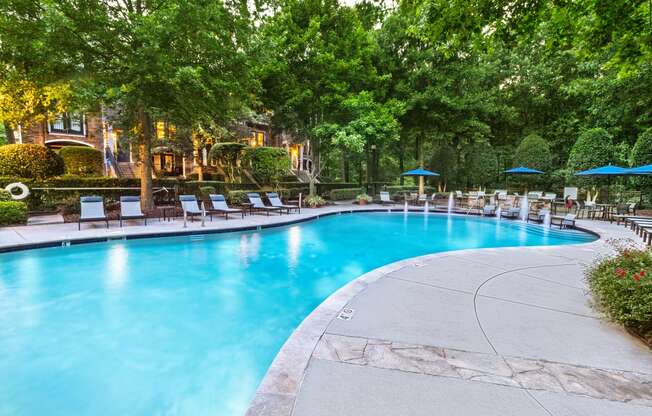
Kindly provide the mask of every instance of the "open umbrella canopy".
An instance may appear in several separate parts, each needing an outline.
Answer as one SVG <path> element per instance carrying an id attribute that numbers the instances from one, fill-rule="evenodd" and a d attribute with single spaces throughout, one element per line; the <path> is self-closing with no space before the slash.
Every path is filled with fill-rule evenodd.
<path id="1" fill-rule="evenodd" d="M 651 175 L 652 173 L 652 164 L 642 166 L 630 169 L 629 168 L 629 173 L 635 175 Z"/>
<path id="2" fill-rule="evenodd" d="M 526 167 L 517 167 L 515 168 L 509 169 L 504 171 L 504 173 L 509 174 L 522 174 L 526 175 L 531 174 L 541 174 L 545 173 L 539 170 L 533 169 Z"/>
<path id="3" fill-rule="evenodd" d="M 618 166 L 608 165 L 600 167 L 591 169 L 584 171 L 578 172 L 574 175 L 579 176 L 623 176 L 631 174 L 630 169 L 620 167 Z"/>
<path id="4" fill-rule="evenodd" d="M 437 172 L 433 172 L 419 168 L 405 172 L 400 175 L 403 176 L 440 176 Z"/>

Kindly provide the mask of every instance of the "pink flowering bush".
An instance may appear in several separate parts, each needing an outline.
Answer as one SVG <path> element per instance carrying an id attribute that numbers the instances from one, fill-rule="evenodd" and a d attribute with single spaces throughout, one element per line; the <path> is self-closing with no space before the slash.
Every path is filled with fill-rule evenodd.
<path id="1" fill-rule="evenodd" d="M 616 243 L 617 255 L 597 261 L 587 272 L 587 280 L 597 305 L 611 318 L 642 336 L 648 343 L 652 345 L 652 251 L 636 249 Z"/>

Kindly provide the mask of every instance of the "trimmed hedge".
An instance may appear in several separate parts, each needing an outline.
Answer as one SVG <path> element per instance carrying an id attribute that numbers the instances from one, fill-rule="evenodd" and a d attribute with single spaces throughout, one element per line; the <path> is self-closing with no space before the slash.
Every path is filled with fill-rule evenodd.
<path id="1" fill-rule="evenodd" d="M 343 200 L 351 200 L 356 198 L 359 194 L 363 193 L 363 191 L 359 186 L 358 188 L 354 188 L 334 189 L 330 191 L 330 199 L 334 201 Z"/>
<path id="2" fill-rule="evenodd" d="M 246 149 L 245 153 L 242 160 L 244 167 L 250 168 L 252 173 L 256 180 L 263 184 L 277 184 L 286 174 L 289 171 L 290 161 L 288 153 L 285 149 L 274 147 L 256 147 Z"/>
<path id="3" fill-rule="evenodd" d="M 601 260 L 592 266 L 587 272 L 587 281 L 597 303 L 604 312 L 612 319 L 622 324 L 642 337 L 648 344 L 652 346 L 652 251 L 646 250 L 630 249 L 626 247 L 616 247 L 618 254 L 614 257 Z"/>
<path id="4" fill-rule="evenodd" d="M 3 189 L 0 189 L 0 201 L 10 201 L 13 199 L 11 193 Z"/>
<path id="5" fill-rule="evenodd" d="M 67 146 L 60 149 L 58 153 L 63 161 L 65 174 L 69 175 L 92 176 L 101 176 L 104 172 L 104 160 L 103 153 L 99 150 L 93 148 L 82 146 Z"/>
<path id="6" fill-rule="evenodd" d="M 60 156 L 50 149 L 44 146 L 32 144 L 12 144 L 0 147 L 0 176 L 18 176 L 28 178 L 42 179 L 62 174 L 64 170 L 64 166 L 63 161 Z"/>
<path id="7" fill-rule="evenodd" d="M 26 223 L 28 214 L 27 210 L 27 206 L 25 203 L 18 201 L 0 201 L 0 226 L 4 226 L 8 225 Z"/>

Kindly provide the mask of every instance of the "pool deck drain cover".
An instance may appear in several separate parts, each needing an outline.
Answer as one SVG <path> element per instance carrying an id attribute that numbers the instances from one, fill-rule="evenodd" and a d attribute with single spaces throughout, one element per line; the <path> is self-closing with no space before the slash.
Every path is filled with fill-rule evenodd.
<path id="1" fill-rule="evenodd" d="M 338 318 L 338 319 L 347 321 L 352 319 L 355 312 L 355 309 L 345 308 L 339 313 Z"/>

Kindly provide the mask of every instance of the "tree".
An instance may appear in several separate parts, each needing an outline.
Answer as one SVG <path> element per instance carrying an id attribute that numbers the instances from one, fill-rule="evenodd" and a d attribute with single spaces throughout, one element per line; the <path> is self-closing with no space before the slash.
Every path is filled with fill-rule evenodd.
<path id="1" fill-rule="evenodd" d="M 32 32 L 45 43 L 42 47 L 49 54 L 35 53 L 37 65 L 52 69 L 54 60 L 72 63 L 67 75 L 84 86 L 85 93 L 118 110 L 123 123 L 139 144 L 141 199 L 144 210 L 152 207 L 152 172 L 151 151 L 155 120 L 163 117 L 180 126 L 187 126 L 192 130 L 210 122 L 224 123 L 237 115 L 255 85 L 250 76 L 248 52 L 252 23 L 246 1 L 208 2 L 201 0 L 186 0 L 182 2 L 169 2 L 164 0 L 115 2 L 106 0 L 63 0 L 55 2 L 33 2 L 34 7 L 16 7 L 2 22 L 1 28 L 10 35 L 12 51 L 18 50 L 21 43 L 32 45 Z M 31 23 L 25 36 L 10 28 L 11 23 L 18 25 L 24 21 Z M 23 62 L 13 62 L 10 53 L 2 54 L 4 61 L 17 67 Z M 53 76 L 51 72 L 40 76 L 39 79 Z"/>
<path id="2" fill-rule="evenodd" d="M 543 138 L 536 134 L 530 134 L 523 139 L 516 149 L 514 160 L 514 166 L 523 166 L 547 172 L 551 169 L 552 156 L 549 145 Z"/>
<path id="3" fill-rule="evenodd" d="M 236 142 L 221 142 L 213 145 L 210 150 L 209 155 L 211 159 L 216 160 L 219 165 L 224 171 L 226 175 L 226 182 L 235 182 L 235 174 L 237 169 L 240 165 L 240 161 L 247 146 L 245 144 Z"/>
<path id="4" fill-rule="evenodd" d="M 652 128 L 650 128 L 640 134 L 631 152 L 631 164 L 635 167 L 652 164 Z M 643 178 L 637 178 L 636 183 L 643 186 L 652 187 L 652 180 L 648 177 Z"/>
<path id="5" fill-rule="evenodd" d="M 594 128 L 583 131 L 573 146 L 571 150 L 568 162 L 568 168 L 575 172 L 599 167 L 610 164 L 614 161 L 614 148 L 611 135 L 605 129 L 599 128 Z"/>

